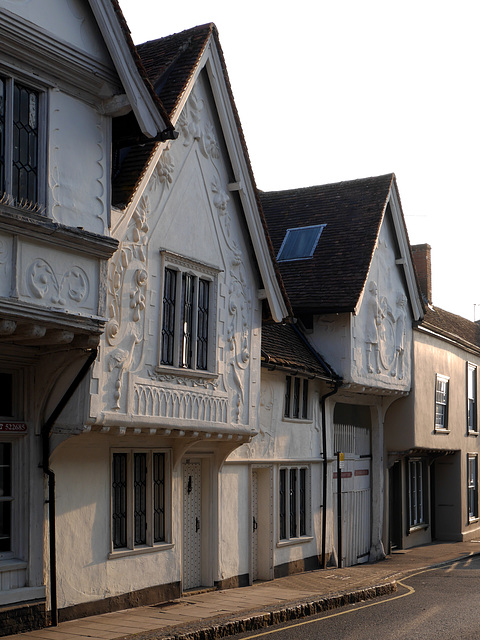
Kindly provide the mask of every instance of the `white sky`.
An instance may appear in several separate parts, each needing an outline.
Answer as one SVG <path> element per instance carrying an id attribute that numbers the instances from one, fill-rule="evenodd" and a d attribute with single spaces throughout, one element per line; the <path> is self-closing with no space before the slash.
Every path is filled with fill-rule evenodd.
<path id="1" fill-rule="evenodd" d="M 136 44 L 209 22 L 216 23 L 258 187 L 264 190 L 288 189 L 395 172 L 411 244 L 428 242 L 432 247 L 433 304 L 470 319 L 480 319 L 480 288 L 477 284 L 480 240 L 479 200 L 476 196 L 480 166 L 480 39 L 479 35 L 480 3 L 476 0 L 361 0 L 300 0 L 290 3 L 268 0 L 183 0 L 179 5 L 155 0 L 119 0 Z"/>

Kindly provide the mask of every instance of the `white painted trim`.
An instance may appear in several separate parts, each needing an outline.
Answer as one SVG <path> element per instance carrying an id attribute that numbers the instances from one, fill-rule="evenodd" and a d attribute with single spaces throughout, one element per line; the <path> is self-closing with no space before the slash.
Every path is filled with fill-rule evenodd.
<path id="1" fill-rule="evenodd" d="M 28 587 L 4 591 L 0 591 L 0 605 L 4 605 L 23 602 L 31 600 L 41 599 L 45 599 L 45 586 L 41 586 L 39 587 Z"/>
<path id="2" fill-rule="evenodd" d="M 89 0 L 89 4 L 96 19 L 111 57 L 142 131 L 147 137 L 151 138 L 166 129 L 167 125 L 160 113 L 138 70 L 110 0 Z"/>

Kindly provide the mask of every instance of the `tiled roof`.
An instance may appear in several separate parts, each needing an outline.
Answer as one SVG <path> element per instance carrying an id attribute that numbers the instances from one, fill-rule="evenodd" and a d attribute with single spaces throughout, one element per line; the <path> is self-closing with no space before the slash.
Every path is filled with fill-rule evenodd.
<path id="1" fill-rule="evenodd" d="M 338 379 L 334 371 L 323 360 L 293 326 L 289 324 L 282 325 L 278 324 L 265 323 L 262 327 L 262 344 L 261 361 L 263 366 L 274 368 L 285 368 L 303 374 L 316 376 L 327 380 Z"/>
<path id="2" fill-rule="evenodd" d="M 395 180 L 394 174 L 292 190 L 259 193 L 276 256 L 281 246 L 287 229 L 320 224 L 326 224 L 312 258 L 288 262 L 279 262 L 279 268 L 293 308 L 296 313 L 309 312 L 323 313 L 336 312 L 350 312 L 354 310 L 365 283 L 392 184 Z"/>
<path id="3" fill-rule="evenodd" d="M 480 352 L 480 324 L 467 319 L 434 306 L 428 306 L 426 310 L 424 319 L 420 324 L 420 326 L 440 334 L 445 337 L 461 344 L 466 347 L 478 352 Z"/>

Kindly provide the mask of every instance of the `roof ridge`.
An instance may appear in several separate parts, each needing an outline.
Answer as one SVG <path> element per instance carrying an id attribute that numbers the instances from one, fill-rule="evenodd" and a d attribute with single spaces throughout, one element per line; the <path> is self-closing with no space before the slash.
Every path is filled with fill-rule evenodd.
<path id="1" fill-rule="evenodd" d="M 371 176 L 363 178 L 358 178 L 349 180 L 313 185 L 306 187 L 296 187 L 288 189 L 268 190 L 270 191 L 259 190 L 260 196 L 275 194 L 277 193 L 282 194 L 304 192 L 313 191 L 317 189 L 323 189 L 329 187 L 338 187 L 342 185 L 358 184 L 363 182 L 372 181 L 379 181 L 382 179 L 390 178 L 390 185 L 395 178 L 395 173 L 391 172 L 391 173 L 384 174 L 377 176 Z"/>

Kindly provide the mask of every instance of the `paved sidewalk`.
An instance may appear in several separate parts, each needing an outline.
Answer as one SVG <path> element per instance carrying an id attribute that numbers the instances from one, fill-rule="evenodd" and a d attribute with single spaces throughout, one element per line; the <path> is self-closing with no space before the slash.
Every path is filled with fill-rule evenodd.
<path id="1" fill-rule="evenodd" d="M 1 640 L 112 640 L 116 639 L 145 640 L 210 640 L 244 631 L 262 628 L 290 619 L 296 619 L 345 604 L 376 597 L 396 590 L 396 579 L 420 569 L 467 558 L 480 553 L 480 540 L 460 543 L 439 543 L 395 552 L 380 563 L 359 565 L 343 569 L 318 570 L 260 583 L 247 587 L 188 595 L 171 603 L 137 608 L 61 623 L 56 627 L 5 637 Z"/>

